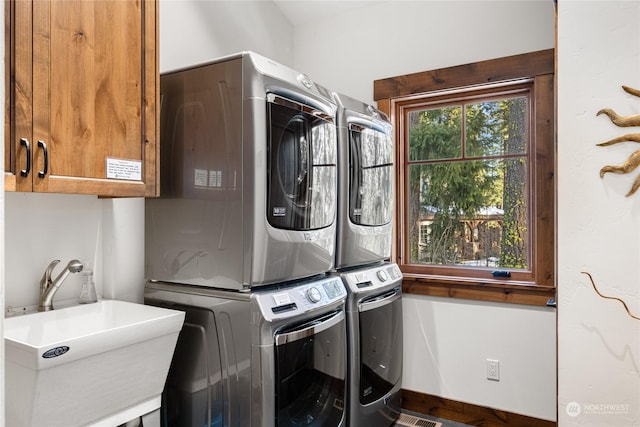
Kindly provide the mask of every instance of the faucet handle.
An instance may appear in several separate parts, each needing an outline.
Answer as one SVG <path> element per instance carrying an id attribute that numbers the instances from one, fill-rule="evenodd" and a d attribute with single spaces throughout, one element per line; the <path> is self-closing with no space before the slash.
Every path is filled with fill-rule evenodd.
<path id="1" fill-rule="evenodd" d="M 60 262 L 59 258 L 58 260 L 54 260 L 50 262 L 50 263 L 43 274 L 43 275 L 40 282 L 41 292 L 44 292 L 47 288 L 52 282 L 51 278 L 54 267 Z"/>

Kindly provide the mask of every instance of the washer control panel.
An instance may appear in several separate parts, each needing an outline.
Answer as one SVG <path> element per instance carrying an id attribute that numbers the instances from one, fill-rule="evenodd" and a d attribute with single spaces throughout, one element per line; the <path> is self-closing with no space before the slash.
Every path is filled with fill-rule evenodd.
<path id="1" fill-rule="evenodd" d="M 255 291 L 253 296 L 266 320 L 271 320 L 285 318 L 297 315 L 301 313 L 335 303 L 335 302 L 346 299 L 346 290 L 342 282 L 339 277 L 330 277 L 326 278 L 307 282 L 294 283 L 289 285 L 266 289 L 260 289 Z"/>

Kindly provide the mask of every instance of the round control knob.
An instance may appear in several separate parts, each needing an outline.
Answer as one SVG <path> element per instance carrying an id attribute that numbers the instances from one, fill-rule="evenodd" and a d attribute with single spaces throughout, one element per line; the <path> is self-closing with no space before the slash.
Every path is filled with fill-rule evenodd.
<path id="1" fill-rule="evenodd" d="M 316 287 L 312 287 L 307 290 L 307 298 L 308 298 L 310 302 L 315 303 L 319 302 L 321 300 L 322 296 L 319 290 Z"/>
<path id="2" fill-rule="evenodd" d="M 388 277 L 387 273 L 383 270 L 381 270 L 377 272 L 377 276 L 378 278 L 381 282 L 385 282 L 388 278 Z"/>

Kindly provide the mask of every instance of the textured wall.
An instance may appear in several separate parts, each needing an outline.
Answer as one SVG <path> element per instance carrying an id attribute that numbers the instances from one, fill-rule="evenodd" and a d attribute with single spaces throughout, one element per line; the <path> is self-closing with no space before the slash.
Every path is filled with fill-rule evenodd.
<path id="1" fill-rule="evenodd" d="M 629 142 L 607 147 L 597 147 L 596 144 L 627 133 L 640 132 L 640 128 L 618 128 L 604 116 L 595 116 L 600 109 L 609 107 L 624 115 L 640 114 L 640 99 L 623 92 L 621 85 L 640 87 L 640 2 L 563 2 L 558 4 L 558 203 L 558 273 L 559 287 L 558 310 L 558 331 L 559 420 L 561 426 L 640 426 L 640 321 L 629 318 L 620 302 L 598 298 L 583 271 L 591 272 L 602 293 L 624 298 L 632 311 L 640 314 L 640 193 L 630 197 L 624 197 L 638 171 L 626 176 L 611 174 L 600 180 L 599 171 L 602 166 L 621 164 L 640 145 Z"/>

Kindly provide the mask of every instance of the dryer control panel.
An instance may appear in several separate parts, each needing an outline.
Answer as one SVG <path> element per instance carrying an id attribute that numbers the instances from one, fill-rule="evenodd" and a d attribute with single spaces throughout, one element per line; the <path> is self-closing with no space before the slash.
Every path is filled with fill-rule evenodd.
<path id="1" fill-rule="evenodd" d="M 306 312 L 324 307 L 346 299 L 347 292 L 340 278 L 336 277 L 330 277 L 323 279 L 300 283 L 296 283 L 286 286 L 254 291 L 254 299 L 258 305 L 264 318 L 269 321 L 286 318 L 299 315 Z"/>
<path id="2" fill-rule="evenodd" d="M 401 281 L 402 274 L 397 264 L 394 263 L 390 264 L 384 264 L 377 267 L 370 267 L 358 270 L 342 273 L 341 274 L 351 292 L 356 293 L 389 285 L 394 282 Z"/>

